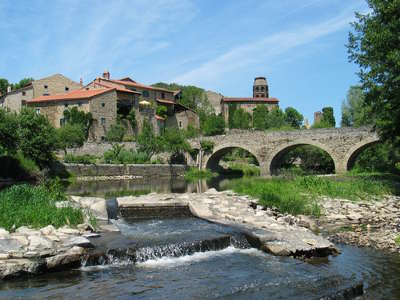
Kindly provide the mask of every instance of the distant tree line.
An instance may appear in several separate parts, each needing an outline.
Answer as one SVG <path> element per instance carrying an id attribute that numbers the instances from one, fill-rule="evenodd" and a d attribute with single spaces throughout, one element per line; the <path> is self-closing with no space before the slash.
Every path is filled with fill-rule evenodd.
<path id="1" fill-rule="evenodd" d="M 25 78 L 21 79 L 18 83 L 10 83 L 7 79 L 3 78 L 0 78 L 0 94 L 3 95 L 7 93 L 7 90 L 8 86 L 11 86 L 11 89 L 14 90 L 21 88 L 27 85 L 35 79 L 31 78 Z"/>

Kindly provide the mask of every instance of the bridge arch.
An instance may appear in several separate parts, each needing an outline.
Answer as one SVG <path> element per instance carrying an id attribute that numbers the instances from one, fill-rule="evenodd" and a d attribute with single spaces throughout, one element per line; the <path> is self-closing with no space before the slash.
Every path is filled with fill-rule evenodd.
<path id="1" fill-rule="evenodd" d="M 277 171 L 278 167 L 281 163 L 282 159 L 289 151 L 294 149 L 300 146 L 313 146 L 318 148 L 322 150 L 328 154 L 332 160 L 334 164 L 335 171 L 336 173 L 341 172 L 340 163 L 336 156 L 330 148 L 323 144 L 319 142 L 312 140 L 301 139 L 303 140 L 297 140 L 287 144 L 285 144 L 279 147 L 270 154 L 268 159 L 265 165 L 267 169 L 267 175 L 277 175 Z"/>
<path id="2" fill-rule="evenodd" d="M 379 138 L 378 137 L 374 137 L 362 141 L 353 146 L 346 154 L 343 160 L 343 162 L 345 165 L 346 171 L 350 170 L 354 165 L 357 158 L 360 153 L 365 149 L 380 142 Z"/>
<path id="3" fill-rule="evenodd" d="M 238 144 L 232 143 L 228 143 L 230 144 L 226 144 L 220 145 L 214 148 L 212 154 L 206 156 L 203 162 L 203 166 L 208 169 L 215 170 L 217 169 L 219 162 L 221 158 L 232 150 L 235 149 L 242 149 L 248 152 L 253 155 L 256 159 L 260 167 L 261 170 L 263 163 L 262 159 L 258 156 L 254 150 L 248 147 Z"/>

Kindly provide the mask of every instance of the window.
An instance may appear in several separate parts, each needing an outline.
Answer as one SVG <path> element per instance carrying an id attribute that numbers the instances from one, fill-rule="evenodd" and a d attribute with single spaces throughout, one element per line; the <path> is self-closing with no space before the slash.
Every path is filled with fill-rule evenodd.
<path id="1" fill-rule="evenodd" d="M 260 97 L 258 96 L 260 95 L 256 95 L 256 98 Z"/>
<path id="2" fill-rule="evenodd" d="M 101 136 L 101 141 L 105 141 L 105 136 Z"/>
<path id="3" fill-rule="evenodd" d="M 44 89 L 48 89 L 48 85 L 44 85 Z"/>
<path id="4" fill-rule="evenodd" d="M 257 92 L 258 90 L 259 92 L 259 87 L 258 86 L 255 88 Z"/>
<path id="5" fill-rule="evenodd" d="M 26 94 L 26 92 L 24 91 L 22 91 L 22 96 L 25 96 Z"/>
<path id="6" fill-rule="evenodd" d="M 81 101 L 80 103 L 79 101 L 78 106 L 81 107 L 82 105 Z"/>
<path id="7" fill-rule="evenodd" d="M 179 121 L 179 128 L 182 128 L 182 121 Z"/>
<path id="8" fill-rule="evenodd" d="M 264 87 L 262 85 L 261 90 L 262 91 L 264 91 Z"/>
<path id="9" fill-rule="evenodd" d="M 103 116 L 101 119 L 101 125 L 105 125 L 106 124 L 106 120 Z"/>
<path id="10" fill-rule="evenodd" d="M 65 108 L 69 107 L 68 106 L 68 104 L 64 104 Z"/>
<path id="11" fill-rule="evenodd" d="M 100 106 L 105 107 L 105 103 L 104 102 L 100 104 L 102 105 Z"/>
<path id="12" fill-rule="evenodd" d="M 65 118 L 61 118 L 60 121 L 60 125 L 61 127 L 65 125 Z"/>
<path id="13" fill-rule="evenodd" d="M 43 96 L 49 96 L 51 94 L 47 93 L 43 93 Z"/>
<path id="14" fill-rule="evenodd" d="M 143 97 L 149 97 L 149 91 L 146 91 L 146 90 L 142 92 Z"/>
<path id="15" fill-rule="evenodd" d="M 161 98 L 164 99 L 165 97 L 165 93 L 163 91 L 161 94 Z"/>
<path id="16" fill-rule="evenodd" d="M 35 110 L 36 114 L 40 114 L 40 108 L 36 108 Z"/>
<path id="17" fill-rule="evenodd" d="M 66 86 L 65 89 L 65 91 L 69 91 L 69 87 Z"/>

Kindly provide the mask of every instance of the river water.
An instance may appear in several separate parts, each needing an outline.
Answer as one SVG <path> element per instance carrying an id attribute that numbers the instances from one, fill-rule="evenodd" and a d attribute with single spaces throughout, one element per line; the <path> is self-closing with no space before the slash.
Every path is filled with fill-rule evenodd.
<path id="1" fill-rule="evenodd" d="M 400 299 L 400 256 L 368 249 L 339 245 L 342 253 L 328 258 L 303 261 L 286 257 L 278 257 L 267 254 L 251 247 L 239 232 L 235 229 L 193 218 L 146 220 L 136 221 L 119 219 L 113 222 L 120 228 L 124 242 L 134 240 L 139 250 L 136 263 L 126 259 L 115 259 L 112 264 L 94 266 L 86 265 L 78 269 L 45 274 L 39 276 L 0 282 L 0 299 L 233 299 L 315 299 L 332 294 L 362 282 L 365 292 L 363 299 Z M 164 185 L 159 182 L 155 185 L 147 182 L 125 181 L 90 185 L 84 184 L 70 187 L 69 192 L 94 195 L 111 195 L 118 191 L 143 191 L 170 192 L 201 191 L 206 188 L 205 183 L 188 184 L 174 181 L 167 181 Z M 223 189 L 221 181 L 207 184 Z M 230 237 L 226 243 L 226 236 Z"/>

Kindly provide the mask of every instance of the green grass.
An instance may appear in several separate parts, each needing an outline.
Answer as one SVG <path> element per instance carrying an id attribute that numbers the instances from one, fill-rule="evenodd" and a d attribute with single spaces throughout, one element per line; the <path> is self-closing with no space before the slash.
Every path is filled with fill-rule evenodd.
<path id="1" fill-rule="evenodd" d="M 244 174 L 242 175 L 248 177 L 254 176 L 258 176 L 260 175 L 260 171 L 259 167 L 253 165 L 245 164 L 247 163 L 243 163 L 231 162 L 233 163 L 229 163 L 228 166 L 231 170 L 236 171 L 240 171 Z"/>
<path id="2" fill-rule="evenodd" d="M 400 245 L 400 235 L 395 238 L 395 243 L 398 245 Z"/>
<path id="3" fill-rule="evenodd" d="M 276 207 L 281 213 L 289 213 L 295 215 L 301 214 L 312 215 L 318 217 L 321 212 L 320 206 L 317 199 L 323 196 L 327 196 L 333 198 L 341 198 L 355 201 L 362 200 L 368 200 L 374 197 L 395 193 L 395 189 L 393 183 L 373 179 L 369 177 L 340 177 L 328 178 L 313 176 L 308 176 L 304 177 L 297 177 L 291 180 L 280 178 L 267 179 L 259 178 L 244 178 L 232 181 L 227 187 L 238 193 L 249 195 L 258 198 L 260 204 L 269 207 Z"/>
<path id="4" fill-rule="evenodd" d="M 119 191 L 110 191 L 105 193 L 104 197 L 107 199 L 119 197 L 128 196 L 137 196 L 149 194 L 152 191 L 148 190 L 121 190 Z"/>
<path id="5" fill-rule="evenodd" d="M 96 156 L 85 154 L 87 155 L 77 155 L 67 154 L 66 156 L 65 154 L 64 161 L 66 163 L 70 163 L 89 164 L 95 164 L 97 160 L 97 158 Z"/>
<path id="6" fill-rule="evenodd" d="M 185 174 L 185 179 L 189 181 L 195 181 L 201 179 L 209 179 L 215 176 L 217 175 L 213 173 L 209 170 L 208 169 L 204 170 L 200 170 L 196 168 L 190 168 Z"/>
<path id="7" fill-rule="evenodd" d="M 37 186 L 25 185 L 15 185 L 0 192 L 0 226 L 8 230 L 22 226 L 29 226 L 34 228 L 38 228 L 50 225 L 58 227 L 68 224 L 72 226 L 83 223 L 83 215 L 80 210 L 71 207 L 61 208 L 57 208 L 55 204 L 57 200 L 65 200 L 66 197 L 58 182 L 57 183 L 43 184 Z"/>

